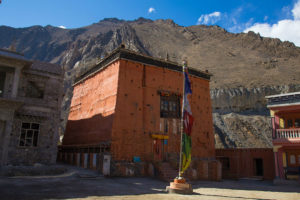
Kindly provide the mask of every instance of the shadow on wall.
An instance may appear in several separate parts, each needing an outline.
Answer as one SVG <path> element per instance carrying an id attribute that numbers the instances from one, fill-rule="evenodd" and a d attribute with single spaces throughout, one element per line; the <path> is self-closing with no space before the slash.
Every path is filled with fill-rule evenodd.
<path id="1" fill-rule="evenodd" d="M 110 115 L 104 117 L 104 116 L 100 114 L 94 116 L 90 118 L 78 120 L 69 120 L 67 123 L 65 134 L 63 140 L 63 145 L 74 145 L 89 144 L 93 144 L 106 141 L 111 139 L 111 134 L 113 122 L 114 114 Z"/>

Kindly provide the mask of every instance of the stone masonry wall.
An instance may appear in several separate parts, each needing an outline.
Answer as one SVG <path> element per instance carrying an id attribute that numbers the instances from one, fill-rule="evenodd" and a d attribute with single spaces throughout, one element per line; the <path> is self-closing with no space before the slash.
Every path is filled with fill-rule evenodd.
<path id="1" fill-rule="evenodd" d="M 58 130 L 60 119 L 60 111 L 62 95 L 62 83 L 63 79 L 62 74 L 53 74 L 34 70 L 30 69 L 23 69 L 20 78 L 17 100 L 23 103 L 14 113 L 12 125 L 12 129 L 8 146 L 8 150 L 7 163 L 15 165 L 20 164 L 28 164 L 30 165 L 35 163 L 52 164 L 56 162 L 58 136 Z M 27 123 L 39 123 L 39 129 L 37 146 L 20 146 L 20 139 L 22 122 Z"/>

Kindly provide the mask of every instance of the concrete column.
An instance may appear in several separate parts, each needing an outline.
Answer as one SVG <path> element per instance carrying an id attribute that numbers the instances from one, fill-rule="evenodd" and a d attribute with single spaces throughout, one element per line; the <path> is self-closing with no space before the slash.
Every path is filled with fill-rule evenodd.
<path id="1" fill-rule="evenodd" d="M 274 145 L 273 147 L 274 157 L 275 173 L 275 179 L 279 179 L 282 178 L 280 171 L 281 171 L 280 169 L 280 165 L 282 165 L 282 159 L 279 158 L 279 156 L 283 156 L 282 155 L 278 153 L 279 149 L 283 146 L 279 145 Z"/>
<path id="2" fill-rule="evenodd" d="M 271 118 L 272 126 L 272 137 L 273 139 L 276 138 L 276 128 L 275 121 L 275 117 L 273 117 Z"/>
<path id="3" fill-rule="evenodd" d="M 3 147 L 5 131 L 5 121 L 1 120 L 0 121 L 0 166 L 2 163 L 2 155 Z"/>
<path id="4" fill-rule="evenodd" d="M 84 158 L 83 162 L 84 160 L 83 166 L 84 168 L 88 168 L 88 153 L 84 153 Z"/>
<path id="5" fill-rule="evenodd" d="M 274 157 L 275 171 L 275 179 L 279 179 L 279 175 L 278 162 L 278 156 L 277 152 L 274 152 Z"/>
<path id="6" fill-rule="evenodd" d="M 2 151 L 2 155 L 0 155 L 1 157 L 0 161 L 0 165 L 6 165 L 7 163 L 8 148 L 9 148 L 10 137 L 12 129 L 12 120 L 7 120 L 5 124 L 6 124 L 4 130 L 3 134 Z"/>
<path id="7" fill-rule="evenodd" d="M 18 67 L 16 68 L 15 69 L 15 70 L 13 82 L 12 94 L 12 98 L 16 98 L 17 96 L 18 89 L 20 76 L 21 70 L 22 69 Z"/>

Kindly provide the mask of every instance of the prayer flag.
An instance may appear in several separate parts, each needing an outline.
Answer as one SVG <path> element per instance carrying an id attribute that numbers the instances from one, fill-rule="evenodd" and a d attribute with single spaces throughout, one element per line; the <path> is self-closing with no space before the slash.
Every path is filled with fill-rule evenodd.
<path id="1" fill-rule="evenodd" d="M 183 70 L 185 80 L 184 83 L 184 94 L 183 96 L 184 100 L 183 117 L 182 115 L 183 121 L 183 127 L 182 146 L 182 162 L 181 173 L 182 173 L 187 169 L 191 162 L 191 144 L 192 146 L 191 139 L 191 135 L 192 127 L 194 119 L 192 115 L 191 109 L 188 97 L 192 94 L 191 85 L 188 75 L 188 73 L 186 69 Z"/>

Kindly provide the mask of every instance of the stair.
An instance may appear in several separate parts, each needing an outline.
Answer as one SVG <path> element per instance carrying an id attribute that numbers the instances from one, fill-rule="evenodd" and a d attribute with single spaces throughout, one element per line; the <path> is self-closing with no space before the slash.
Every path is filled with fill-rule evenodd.
<path id="1" fill-rule="evenodd" d="M 178 171 L 172 168 L 170 164 L 167 162 L 163 162 L 159 167 L 159 176 L 161 180 L 168 182 L 172 182 L 178 175 Z"/>

